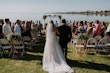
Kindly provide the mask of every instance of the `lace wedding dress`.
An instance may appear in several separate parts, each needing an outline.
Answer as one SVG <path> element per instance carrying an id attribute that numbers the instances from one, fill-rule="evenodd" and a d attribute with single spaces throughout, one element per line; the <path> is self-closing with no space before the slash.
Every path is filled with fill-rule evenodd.
<path id="1" fill-rule="evenodd" d="M 46 41 L 44 49 L 43 60 L 43 70 L 47 71 L 49 73 L 74 73 L 74 72 L 71 67 L 67 64 L 64 56 L 61 48 L 58 42 L 57 36 L 56 35 L 53 29 L 53 24 L 51 23 L 49 23 L 46 30 L 47 31 L 46 34 Z"/>

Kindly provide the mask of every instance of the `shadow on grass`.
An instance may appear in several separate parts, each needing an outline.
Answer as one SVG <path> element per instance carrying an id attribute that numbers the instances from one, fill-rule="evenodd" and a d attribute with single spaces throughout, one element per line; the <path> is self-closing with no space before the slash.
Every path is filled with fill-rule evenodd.
<path id="1" fill-rule="evenodd" d="M 18 57 L 14 58 L 10 57 L 6 54 L 5 54 L 1 57 L 0 58 L 12 59 L 17 60 L 24 60 L 28 61 L 37 60 L 41 61 L 43 57 L 39 55 L 36 55 L 26 54 L 22 57 L 16 58 Z"/>
<path id="2" fill-rule="evenodd" d="M 77 67 L 89 69 L 100 70 L 104 70 L 108 72 L 110 72 L 110 66 L 108 65 L 95 63 L 87 61 L 81 62 L 82 61 L 70 60 L 68 58 L 67 63 L 72 67 Z"/>
<path id="3" fill-rule="evenodd" d="M 86 53 L 89 55 L 97 55 L 94 53 Z"/>
<path id="4" fill-rule="evenodd" d="M 2 54 L 4 55 L 0 56 L 0 60 L 1 58 L 5 58 L 10 59 L 11 57 L 10 58 L 8 54 Z"/>
<path id="5" fill-rule="evenodd" d="M 42 60 L 42 56 L 37 55 L 25 54 L 25 56 L 21 59 L 24 60 L 28 61 L 35 60 L 40 60 L 41 61 Z"/>
<path id="6" fill-rule="evenodd" d="M 103 57 L 109 59 L 110 61 L 110 57 Z"/>
<path id="7" fill-rule="evenodd" d="M 37 53 L 43 53 L 45 44 L 45 37 L 41 37 L 38 43 L 34 44 L 33 45 L 33 49 L 31 50 L 27 48 L 26 47 L 26 51 Z"/>
<path id="8" fill-rule="evenodd" d="M 27 48 L 26 47 L 26 51 L 37 53 L 43 53 L 44 49 L 44 44 L 40 43 L 35 45 L 34 45 L 32 50 L 31 50 Z"/>

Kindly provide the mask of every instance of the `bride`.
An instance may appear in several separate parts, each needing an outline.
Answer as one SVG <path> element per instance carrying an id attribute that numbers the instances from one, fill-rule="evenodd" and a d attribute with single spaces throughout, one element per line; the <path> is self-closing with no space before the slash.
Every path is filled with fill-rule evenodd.
<path id="1" fill-rule="evenodd" d="M 61 48 L 58 42 L 58 40 L 56 34 L 56 33 L 59 34 L 59 33 L 56 29 L 53 23 L 52 24 L 52 20 L 48 25 L 46 31 L 46 41 L 44 49 L 43 60 L 43 70 L 47 71 L 49 73 L 74 73 L 74 72 L 71 67 L 67 64 L 64 56 Z"/>

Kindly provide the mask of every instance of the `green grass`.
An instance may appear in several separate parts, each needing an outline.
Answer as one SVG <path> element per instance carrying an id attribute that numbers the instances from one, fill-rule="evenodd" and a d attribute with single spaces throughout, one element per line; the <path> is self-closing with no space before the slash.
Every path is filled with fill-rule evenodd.
<path id="1" fill-rule="evenodd" d="M 41 42 L 40 42 L 35 45 L 34 44 L 33 50 L 28 50 L 27 48 L 25 56 L 21 59 L 15 59 L 9 58 L 7 54 L 3 55 L 4 56 L 0 58 L 0 73 L 48 73 L 46 72 L 42 69 L 42 63 L 43 51 L 45 43 L 45 38 L 40 39 Z M 74 50 L 71 44 L 69 42 L 68 47 L 68 58 L 67 62 L 76 72 L 77 73 L 110 73 L 110 54 L 107 55 L 103 54 L 95 54 L 97 55 L 87 54 L 87 55 L 83 57 L 76 55 Z"/>

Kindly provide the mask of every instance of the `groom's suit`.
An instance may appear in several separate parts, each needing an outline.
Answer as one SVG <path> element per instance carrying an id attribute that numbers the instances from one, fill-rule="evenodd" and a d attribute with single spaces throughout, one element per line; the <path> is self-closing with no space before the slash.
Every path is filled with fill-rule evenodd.
<path id="1" fill-rule="evenodd" d="M 62 49 L 66 59 L 67 55 L 67 46 L 68 42 L 70 42 L 72 36 L 71 32 L 71 28 L 64 23 L 63 24 L 63 25 L 58 27 L 58 31 L 60 32 L 59 39 L 59 44 L 60 44 Z"/>

